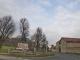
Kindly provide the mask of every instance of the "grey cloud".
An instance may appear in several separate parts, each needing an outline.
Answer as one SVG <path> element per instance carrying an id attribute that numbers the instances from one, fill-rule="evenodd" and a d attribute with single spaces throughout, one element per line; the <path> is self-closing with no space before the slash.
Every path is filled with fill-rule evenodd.
<path id="1" fill-rule="evenodd" d="M 48 17 L 50 16 L 46 13 L 45 12 L 45 8 L 44 10 L 41 6 L 37 5 L 31 3 L 29 7 L 28 3 L 24 9 L 24 6 L 22 6 L 18 5 L 17 1 L 15 0 L 0 0 L 0 16 L 8 15 L 12 15 L 16 24 L 17 26 L 16 28 L 19 29 L 19 25 L 18 26 L 17 24 L 19 24 L 19 20 L 21 17 L 27 17 L 29 20 L 31 26 L 30 31 L 32 35 L 33 31 L 34 33 L 38 23 L 39 25 L 37 26 L 41 26 L 43 29 L 43 30 L 46 34 L 48 38 L 49 42 L 49 44 L 53 44 L 60 39 L 60 37 L 64 36 L 73 37 L 80 37 L 80 33 L 79 35 L 80 29 L 80 11 L 76 12 L 76 11 L 74 12 L 70 11 L 62 6 L 56 7 L 55 11 L 52 12 L 56 12 L 51 15 L 53 16 Z M 19 30 L 17 30 L 15 35 L 18 35 L 19 34 Z M 43 24 L 47 25 L 45 26 L 43 26 L 39 24 L 41 24 L 45 25 Z M 44 24 L 46 23 L 48 24 Z"/>

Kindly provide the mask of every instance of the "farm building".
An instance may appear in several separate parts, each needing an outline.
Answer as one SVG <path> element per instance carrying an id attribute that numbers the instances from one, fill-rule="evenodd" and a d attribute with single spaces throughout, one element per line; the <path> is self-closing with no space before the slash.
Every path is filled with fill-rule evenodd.
<path id="1" fill-rule="evenodd" d="M 66 53 L 80 53 L 80 38 L 66 38 L 64 37 L 60 39 L 56 44 L 56 50 L 57 52 Z"/>

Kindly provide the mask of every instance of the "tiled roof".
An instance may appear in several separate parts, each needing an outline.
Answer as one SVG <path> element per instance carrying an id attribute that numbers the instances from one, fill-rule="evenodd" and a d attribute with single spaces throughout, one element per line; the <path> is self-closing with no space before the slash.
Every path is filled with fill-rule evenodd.
<path id="1" fill-rule="evenodd" d="M 68 43 L 80 43 L 80 38 L 72 38 L 62 37 L 60 41 L 63 40 L 67 42 Z"/>

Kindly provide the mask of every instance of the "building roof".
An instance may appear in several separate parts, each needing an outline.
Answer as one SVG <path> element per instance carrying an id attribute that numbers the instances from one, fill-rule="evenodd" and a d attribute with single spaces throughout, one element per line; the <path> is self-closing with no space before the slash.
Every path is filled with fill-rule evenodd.
<path id="1" fill-rule="evenodd" d="M 80 43 L 80 38 L 72 38 L 62 37 L 60 40 L 60 41 L 63 40 L 67 42 L 68 43 Z"/>

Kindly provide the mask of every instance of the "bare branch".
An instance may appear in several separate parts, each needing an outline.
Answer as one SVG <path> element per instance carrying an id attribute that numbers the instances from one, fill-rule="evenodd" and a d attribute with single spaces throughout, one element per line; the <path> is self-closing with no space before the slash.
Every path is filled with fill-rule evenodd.
<path id="1" fill-rule="evenodd" d="M 0 34 L 2 37 L 3 38 L 9 38 L 10 35 L 11 37 L 15 30 L 15 25 L 14 24 L 11 16 L 4 16 L 4 17 L 0 19 L 1 23 L 0 21 Z"/>
<path id="2" fill-rule="evenodd" d="M 26 43 L 26 38 L 28 37 L 29 33 L 29 24 L 27 19 L 26 18 L 22 18 L 20 21 L 20 29 L 22 37 L 21 37 L 24 43 L 25 41 Z"/>

